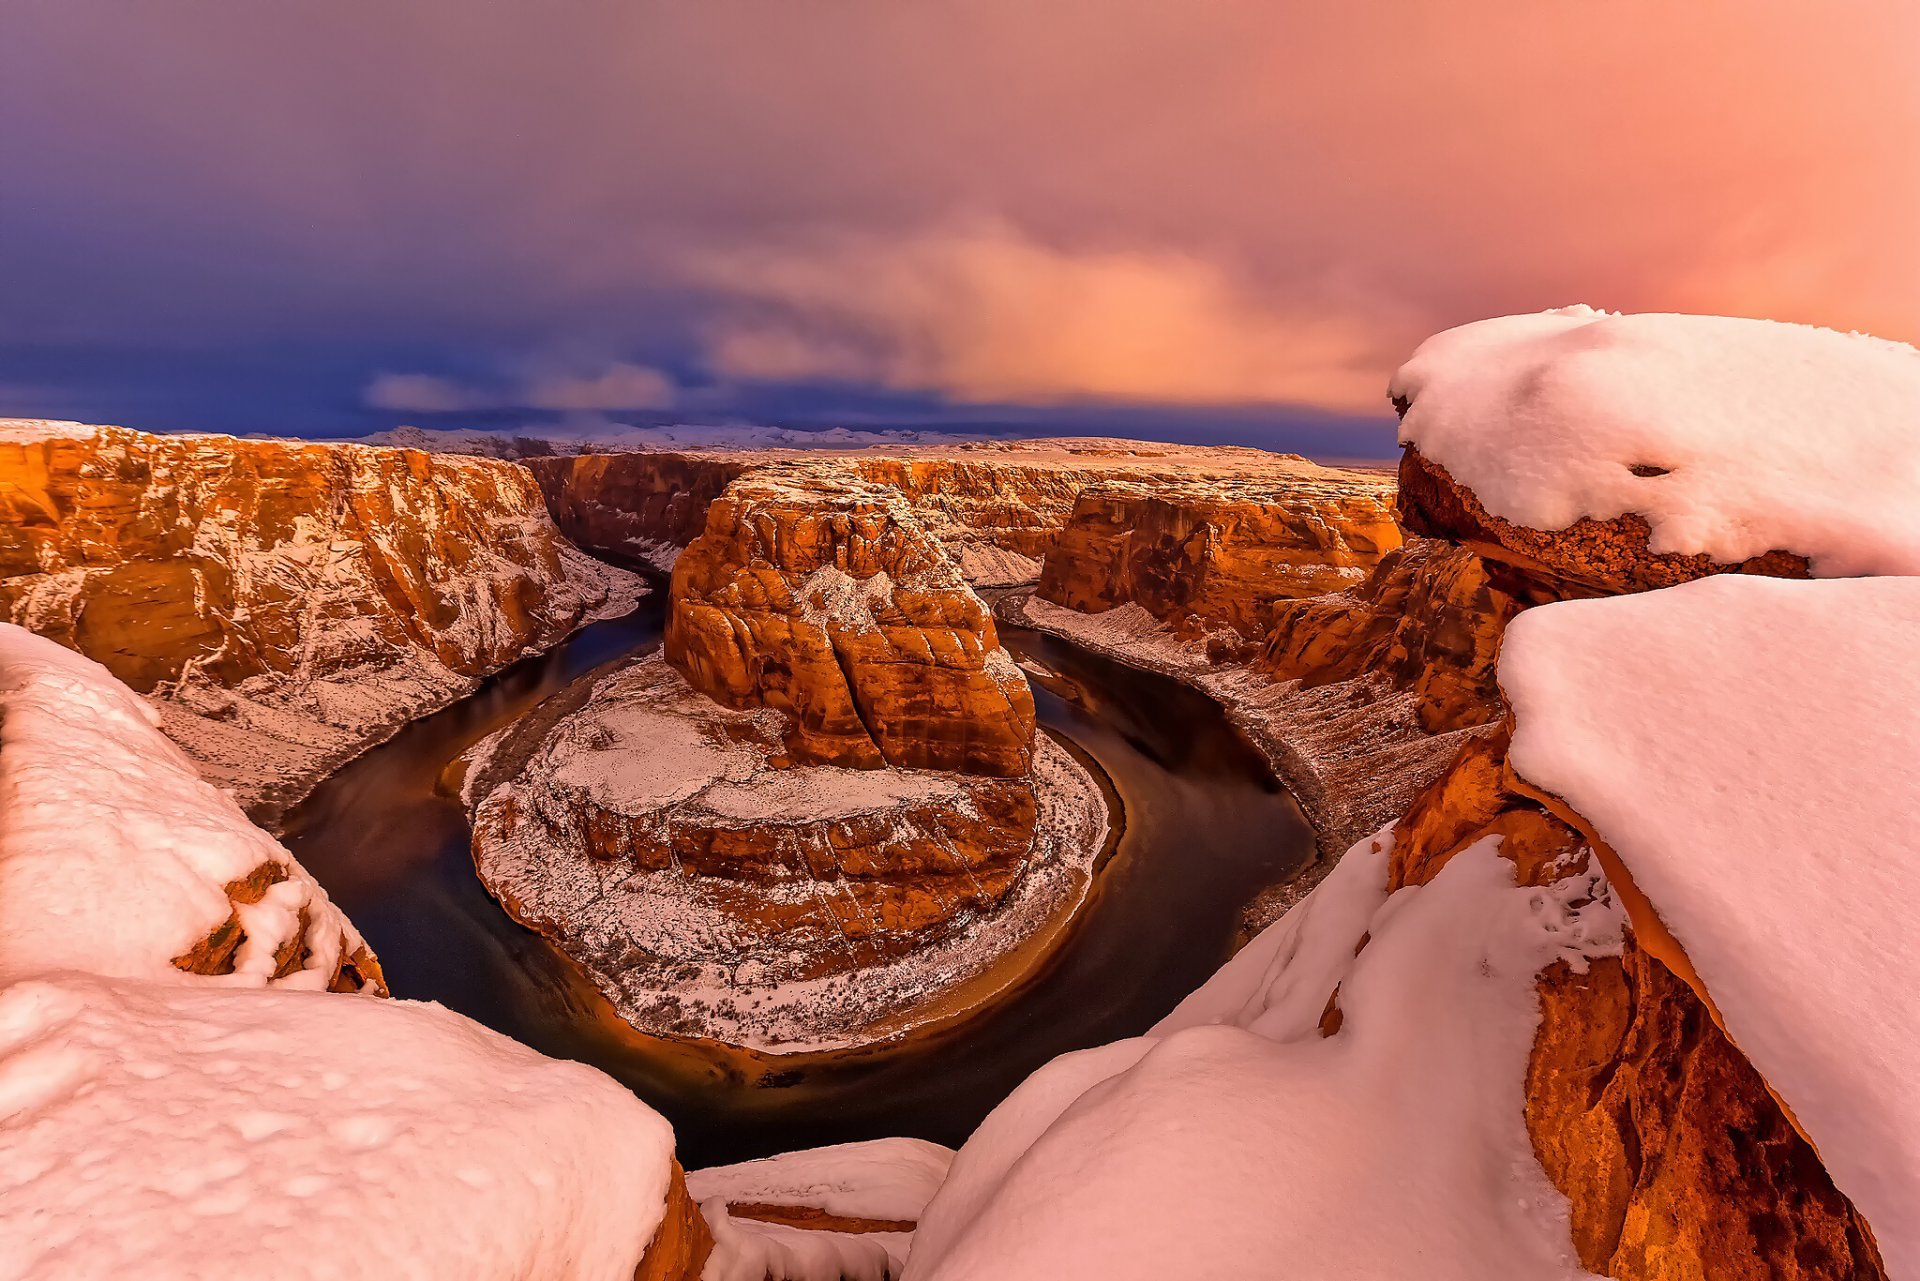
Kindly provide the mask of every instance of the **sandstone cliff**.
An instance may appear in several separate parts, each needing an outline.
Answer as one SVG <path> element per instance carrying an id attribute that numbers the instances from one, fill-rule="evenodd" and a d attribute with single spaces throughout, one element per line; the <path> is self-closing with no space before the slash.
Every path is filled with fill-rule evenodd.
<path id="1" fill-rule="evenodd" d="M 1218 632 L 1234 633 L 1229 649 L 1266 637 L 1276 600 L 1317 595 L 1352 585 L 1401 540 L 1390 511 L 1391 485 L 1385 478 L 1275 459 L 1267 475 L 1100 483 L 1083 489 L 1039 579 L 1038 597 L 1087 614 L 1135 603 L 1185 637 Z"/>
<path id="2" fill-rule="evenodd" d="M 87 654 L 163 708 L 169 733 L 256 815 L 270 819 L 333 767 L 407 720 L 466 693 L 479 678 L 561 639 L 599 608 L 630 603 L 638 590 L 629 576 L 587 559 L 558 535 L 527 472 L 513 464 L 388 449 L 204 436 L 155 436 L 118 428 L 16 421 L 0 427 L 0 615 Z"/>
<path id="3" fill-rule="evenodd" d="M 1158 485 L 1180 476 L 1230 481 L 1237 477 L 1307 476 L 1323 471 L 1296 457 L 1243 448 L 1197 447 L 1104 438 L 993 441 L 855 449 L 718 449 L 684 452 L 656 450 L 524 459 L 537 477 L 561 531 L 584 548 L 625 556 L 639 555 L 665 565 L 702 530 L 705 507 L 734 479 L 748 471 L 802 464 L 812 468 L 832 467 L 899 493 L 971 583 L 989 588 L 1033 583 L 1085 488 L 1107 482 Z"/>
<path id="4" fill-rule="evenodd" d="M 524 464 L 534 473 L 554 522 L 570 541 L 589 550 L 647 560 L 669 571 L 679 552 L 704 529 L 707 509 L 723 490 L 752 465 L 741 456 L 647 452 L 526 459 Z"/>
<path id="5" fill-rule="evenodd" d="M 1031 764 L 1035 711 L 1025 679 L 1000 647 L 989 613 L 897 492 L 850 478 L 836 468 L 795 468 L 756 473 L 733 483 L 709 509 L 704 533 L 680 557 L 673 574 L 666 654 L 697 689 L 729 707 L 769 706 L 791 714 L 788 746 L 798 760 L 872 768 L 882 765 L 1018 776 Z"/>
<path id="6" fill-rule="evenodd" d="M 1629 934 L 1620 956 L 1548 968 L 1537 982 L 1542 1012 L 1526 1074 L 1526 1117 L 1535 1150 L 1553 1183 L 1570 1199 L 1572 1237 L 1584 1267 L 1621 1281 L 1692 1277 L 1753 1281 L 1770 1277 L 1871 1278 L 1885 1275 L 1871 1232 L 1762 1080 L 1696 994 Z M 1394 828 L 1389 887 L 1428 884 L 1454 855 L 1493 835 L 1520 884 L 1542 886 L 1585 874 L 1598 860 L 1588 835 L 1547 808 L 1507 762 L 1510 734 L 1504 726 L 1493 736 L 1470 742 Z"/>

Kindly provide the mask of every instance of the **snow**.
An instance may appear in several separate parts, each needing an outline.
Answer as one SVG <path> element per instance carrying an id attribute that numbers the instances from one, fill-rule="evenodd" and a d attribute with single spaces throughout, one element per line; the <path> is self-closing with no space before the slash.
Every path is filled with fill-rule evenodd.
<path id="1" fill-rule="evenodd" d="M 325 987 L 342 953 L 360 945 L 359 935 L 279 843 L 249 823 L 230 797 L 200 778 L 188 758 L 156 728 L 157 712 L 93 661 L 13 625 L 0 623 L 0 903 L 0 977 L 68 968 L 107 975 L 191 983 Z M 191 976 L 171 964 L 236 911 L 223 886 L 269 864 L 286 878 L 258 903 L 239 909 L 247 935 L 230 976 Z M 309 953 L 295 972 L 275 981 L 276 954 L 303 941 Z"/>
<path id="2" fill-rule="evenodd" d="M 589 709 L 565 722 L 545 750 L 556 786 L 581 792 L 600 807 L 624 814 L 641 814 L 688 802 L 697 810 L 741 822 L 765 821 L 792 824 L 938 804 L 954 808 L 972 805 L 965 790 L 954 776 L 933 771 L 875 770 L 799 765 L 770 770 L 764 752 L 745 740 L 714 732 L 715 726 L 751 724 L 772 719 L 768 713 L 733 713 L 692 702 L 703 714 L 689 714 L 688 705 L 697 698 L 657 654 L 640 665 L 641 679 L 664 691 L 666 696 Z"/>
<path id="3" fill-rule="evenodd" d="M 612 1080 L 584 1066 L 549 1060 L 436 1005 L 284 990 L 197 989 L 66 974 L 0 988 L 0 1276 L 29 1281 L 128 1277 L 425 1278 L 631 1278 L 662 1216 L 673 1148 L 670 1126 Z"/>
<path id="4" fill-rule="evenodd" d="M 1506 634 L 1499 672 L 1517 723 L 1510 759 L 1524 780 L 1564 799 L 1613 848 L 1696 969 L 1727 1032 L 1789 1108 L 1838 1186 L 1868 1218 L 1891 1275 L 1920 1275 L 1920 937 L 1912 925 L 1920 910 L 1920 780 L 1913 769 L 1920 756 L 1920 579 L 1886 578 L 1803 582 L 1723 575 L 1644 595 L 1547 605 L 1521 614 Z"/>
<path id="5" fill-rule="evenodd" d="M 921 1139 L 891 1138 L 801 1150 L 763 1159 L 690 1172 L 687 1176 L 689 1192 L 702 1203 L 720 1197 L 728 1201 L 810 1206 L 839 1217 L 897 1221 L 916 1221 L 946 1175 L 953 1158 L 952 1150 Z"/>
<path id="6" fill-rule="evenodd" d="M 689 1172 L 686 1185 L 715 1231 L 716 1249 L 704 1275 L 707 1281 L 839 1281 L 843 1277 L 864 1281 L 899 1276 L 913 1238 L 909 1232 L 848 1232 L 786 1226 L 730 1215 L 728 1205 L 752 1204 L 811 1207 L 841 1218 L 910 1223 L 916 1221 L 944 1178 L 953 1157 L 952 1150 L 920 1139 L 892 1138 L 803 1150 L 734 1165 Z"/>
<path id="7" fill-rule="evenodd" d="M 1285 1275 L 1331 1278 L 1577 1278 L 1563 1200 L 1539 1168 L 1523 1122 L 1523 1077 L 1537 1019 L 1534 978 L 1543 965 L 1617 951 L 1620 919 L 1600 882 L 1580 876 L 1543 889 L 1518 888 L 1492 837 L 1456 855 L 1430 883 L 1385 895 L 1385 837 L 1356 845 L 1318 888 L 1149 1035 L 1063 1056 L 1042 1068 L 991 1114 L 965 1146 L 920 1222 L 906 1275 L 915 1281 L 994 1276 L 1209 1279 Z M 1323 1039 L 1316 1025 L 1334 981 L 1345 1022 Z"/>
<path id="8" fill-rule="evenodd" d="M 1807 556 L 1819 577 L 1920 573 L 1920 433 L 1914 430 L 1915 405 L 1920 405 L 1920 351 L 1868 336 L 1758 320 L 1671 314 L 1622 315 L 1576 307 L 1469 324 L 1430 338 L 1394 376 L 1391 392 L 1410 401 L 1399 434 L 1476 495 L 1490 513 L 1524 527 L 1560 531 L 1584 516 L 1602 520 L 1633 512 L 1646 516 L 1655 553 L 1704 554 L 1729 565 L 1777 548 Z M 1636 475 L 1635 468 L 1663 468 L 1663 474 Z"/>
<path id="9" fill-rule="evenodd" d="M 409 424 L 358 438 L 356 443 L 414 448 L 434 452 L 516 457 L 537 453 L 576 454 L 598 452 L 764 449 L 845 450 L 923 443 L 953 443 L 982 437 L 934 430 L 829 428 L 788 428 L 767 424 L 628 424 L 592 417 L 556 422 L 532 422 L 509 428 L 423 428 Z"/>

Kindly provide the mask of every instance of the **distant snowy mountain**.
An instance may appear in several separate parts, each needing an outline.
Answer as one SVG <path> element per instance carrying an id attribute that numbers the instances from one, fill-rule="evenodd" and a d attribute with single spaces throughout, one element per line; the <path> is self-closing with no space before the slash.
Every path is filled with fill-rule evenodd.
<path id="1" fill-rule="evenodd" d="M 431 429 L 408 425 L 358 438 L 356 443 L 414 448 L 435 452 L 511 458 L 588 453 L 663 450 L 790 448 L 844 449 L 979 440 L 985 436 L 909 429 L 865 430 L 838 427 L 816 430 L 756 424 L 683 424 L 648 426 L 596 422 L 499 428 Z"/>

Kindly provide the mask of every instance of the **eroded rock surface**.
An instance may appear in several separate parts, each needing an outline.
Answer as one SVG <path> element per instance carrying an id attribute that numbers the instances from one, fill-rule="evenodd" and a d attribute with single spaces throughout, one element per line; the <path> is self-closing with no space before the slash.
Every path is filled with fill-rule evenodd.
<path id="1" fill-rule="evenodd" d="M 1383 476 L 1332 470 L 1276 458 L 1270 474 L 1253 477 L 1165 478 L 1151 482 L 1104 481 L 1084 489 L 1044 567 L 1037 590 L 1039 597 L 1086 614 L 1135 603 L 1185 636 L 1228 631 L 1251 643 L 1266 637 L 1276 601 L 1336 591 L 1359 582 L 1384 553 L 1399 545 L 1400 535 L 1390 513 L 1391 486 Z"/>
<path id="2" fill-rule="evenodd" d="M 884 765 L 1010 776 L 1026 773 L 1032 758 L 1035 710 L 1024 678 L 999 645 L 990 614 L 897 492 L 849 478 L 836 468 L 757 472 L 736 482 L 710 507 L 704 532 L 681 556 L 674 571 L 665 653 L 696 689 L 729 707 L 769 706 L 791 714 L 788 747 L 797 760 L 872 768 Z"/>
<path id="3" fill-rule="evenodd" d="M 1432 540 L 1414 540 L 1388 553 L 1362 583 L 1346 591 L 1277 604 L 1268 640 L 1254 666 L 1280 680 L 1298 680 L 1307 689 L 1377 673 L 1397 690 L 1411 690 L 1418 700 L 1418 718 L 1424 731 L 1436 733 L 1490 723 L 1504 714 L 1494 671 L 1501 631 L 1520 603 L 1492 583 L 1486 564 L 1473 553 Z"/>
<path id="4" fill-rule="evenodd" d="M 1089 486 L 1111 482 L 1156 485 L 1178 478 L 1297 477 L 1323 471 L 1295 456 L 1235 447 L 1191 447 L 1163 443 L 1089 437 L 992 441 L 838 450 L 814 449 L 651 451 L 529 459 L 562 531 L 585 549 L 667 563 L 702 531 L 704 507 L 732 480 L 749 471 L 792 466 L 833 469 L 898 492 L 972 585 L 995 587 L 1032 584 L 1071 516 L 1077 496 Z"/>
<path id="5" fill-rule="evenodd" d="M 1039 739 L 1030 773 L 1014 779 L 946 771 L 795 763 L 788 749 L 788 716 L 772 709 L 728 710 L 700 694 L 657 654 L 583 682 L 479 749 L 467 789 L 482 879 L 517 918 L 552 938 L 584 967 L 630 1024 L 660 1034 L 705 1036 L 777 1051 L 854 1043 L 879 1024 L 911 1018 L 944 990 L 980 974 L 1078 904 L 1104 831 L 1104 808 L 1093 781 L 1051 739 Z"/>
<path id="6" fill-rule="evenodd" d="M 1871 1232 L 1749 1062 L 1729 1040 L 1699 996 L 1629 933 L 1621 956 L 1596 958 L 1581 969 L 1556 963 L 1537 982 L 1542 1013 L 1526 1075 L 1526 1116 L 1534 1149 L 1549 1177 L 1570 1200 L 1572 1237 L 1584 1267 L 1621 1281 L 1685 1278 L 1873 1278 L 1885 1275 Z M 1449 770 L 1416 800 L 1394 831 L 1389 888 L 1427 883 L 1458 853 L 1493 835 L 1521 884 L 1540 885 L 1591 874 L 1598 863 L 1589 838 L 1531 795 L 1506 762 L 1506 729 L 1465 745 Z"/>
<path id="7" fill-rule="evenodd" d="M 704 530 L 707 508 L 731 482 L 751 467 L 745 457 L 655 452 L 531 458 L 523 461 L 536 477 L 549 510 L 561 531 L 577 545 L 595 551 L 647 560 L 669 571 L 680 551 Z"/>
<path id="8" fill-rule="evenodd" d="M 1651 527 L 1645 517 L 1631 512 L 1602 521 L 1584 517 L 1561 531 L 1543 531 L 1521 526 L 1489 513 L 1471 490 L 1455 482 L 1445 469 L 1410 446 L 1404 450 L 1399 471 L 1399 521 L 1412 533 L 1454 541 L 1499 565 L 1508 589 L 1535 602 L 1656 589 L 1719 573 L 1750 573 L 1776 577 L 1805 578 L 1811 573 L 1806 557 L 1787 551 L 1771 551 L 1744 561 L 1723 564 L 1704 554 L 1661 553 L 1650 550 Z"/>
<path id="9" fill-rule="evenodd" d="M 584 557 L 558 534 L 528 473 L 514 464 L 400 450 L 207 436 L 156 436 L 119 428 L 16 421 L 0 425 L 0 615 L 89 655 L 164 709 L 169 733 L 257 816 L 269 818 L 333 767 L 402 723 L 469 691 L 477 679 L 558 641 L 612 598 L 630 603 L 638 591 L 628 576 Z"/>

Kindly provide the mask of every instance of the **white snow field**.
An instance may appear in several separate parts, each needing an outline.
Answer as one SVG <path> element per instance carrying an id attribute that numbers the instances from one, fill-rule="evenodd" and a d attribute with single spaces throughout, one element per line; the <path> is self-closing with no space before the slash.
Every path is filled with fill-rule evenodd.
<path id="1" fill-rule="evenodd" d="M 436 1005 L 287 990 L 189 988 L 69 974 L 0 987 L 0 1275 L 27 1281 L 74 1281 L 135 1276 L 401 1279 L 631 1278 L 662 1215 L 673 1146 L 670 1126 L 616 1083 L 591 1068 L 550 1060 Z"/>
<path id="2" fill-rule="evenodd" d="M 1517 722 L 1510 760 L 1523 779 L 1567 801 L 1617 854 L 1697 970 L 1728 1034 L 1790 1109 L 1834 1180 L 1869 1220 L 1891 1275 L 1920 1275 L 1920 936 L 1920 664 L 1920 579 L 1896 577 L 1803 581 L 1725 575 L 1643 595 L 1553 604 L 1523 613 L 1507 632 L 1499 673 Z"/>
<path id="3" fill-rule="evenodd" d="M 1564 1200 L 1540 1170 L 1523 1123 L 1522 1079 L 1537 1017 L 1534 978 L 1543 965 L 1618 951 L 1620 918 L 1600 883 L 1583 876 L 1546 889 L 1517 888 L 1492 838 L 1457 855 L 1430 884 L 1385 895 L 1386 835 L 1356 845 L 1322 884 L 1147 1035 L 1054 1059 L 996 1109 L 957 1155 L 949 1177 L 922 1217 L 906 1275 L 916 1281 L 985 1277 L 1210 1279 L 1289 1275 L 1329 1278 L 1576 1278 L 1584 1275 L 1572 1253 Z M 1324 1039 L 1316 1024 L 1336 981 L 1345 1023 Z"/>
<path id="4" fill-rule="evenodd" d="M 1920 573 L 1920 429 L 1920 350 L 1872 337 L 1760 320 L 1673 314 L 1620 315 L 1575 307 L 1467 324 L 1427 339 L 1392 379 L 1392 394 L 1409 400 L 1399 438 L 1442 466 L 1498 517 L 1538 530 L 1562 530 L 1584 516 L 1602 520 L 1633 512 L 1648 519 L 1655 553 L 1702 554 L 1730 564 L 1777 549 L 1805 555 L 1819 577 Z"/>
<path id="5" fill-rule="evenodd" d="M 325 988 L 343 951 L 360 946 L 360 936 L 283 846 L 248 821 L 232 798 L 200 777 L 192 763 L 158 728 L 159 712 L 92 660 L 16 626 L 0 623 L 0 981 L 25 972 L 67 970 L 178 983 Z M 192 976 L 171 964 L 237 911 L 247 934 L 231 975 Z M 222 887 L 270 863 L 285 875 L 256 905 L 235 905 Z M 299 970 L 275 980 L 276 953 L 304 944 L 309 951 Z"/>
<path id="6" fill-rule="evenodd" d="M 839 1218 L 911 1223 L 917 1220 L 945 1177 L 954 1155 L 950 1149 L 917 1139 L 891 1138 L 802 1150 L 738 1164 L 689 1172 L 686 1185 L 715 1232 L 716 1248 L 703 1276 L 705 1281 L 880 1281 L 899 1275 L 913 1239 L 910 1232 L 802 1229 L 730 1215 L 728 1205 L 751 1204 L 810 1207 Z"/>
<path id="7" fill-rule="evenodd" d="M 550 1060 L 439 1006 L 323 991 L 336 958 L 360 936 L 284 849 L 255 827 L 155 728 L 156 711 L 92 661 L 14 626 L 0 624 L 0 1276 L 35 1281 L 130 1277 L 445 1278 L 630 1278 L 662 1216 L 674 1145 L 669 1125 L 612 1080 L 587 1067 Z M 237 909 L 248 934 L 233 975 L 190 975 L 170 962 Z M 235 908 L 221 886 L 268 863 L 287 875 L 257 904 Z M 276 951 L 303 943 L 313 952 L 295 972 L 274 980 Z"/>

